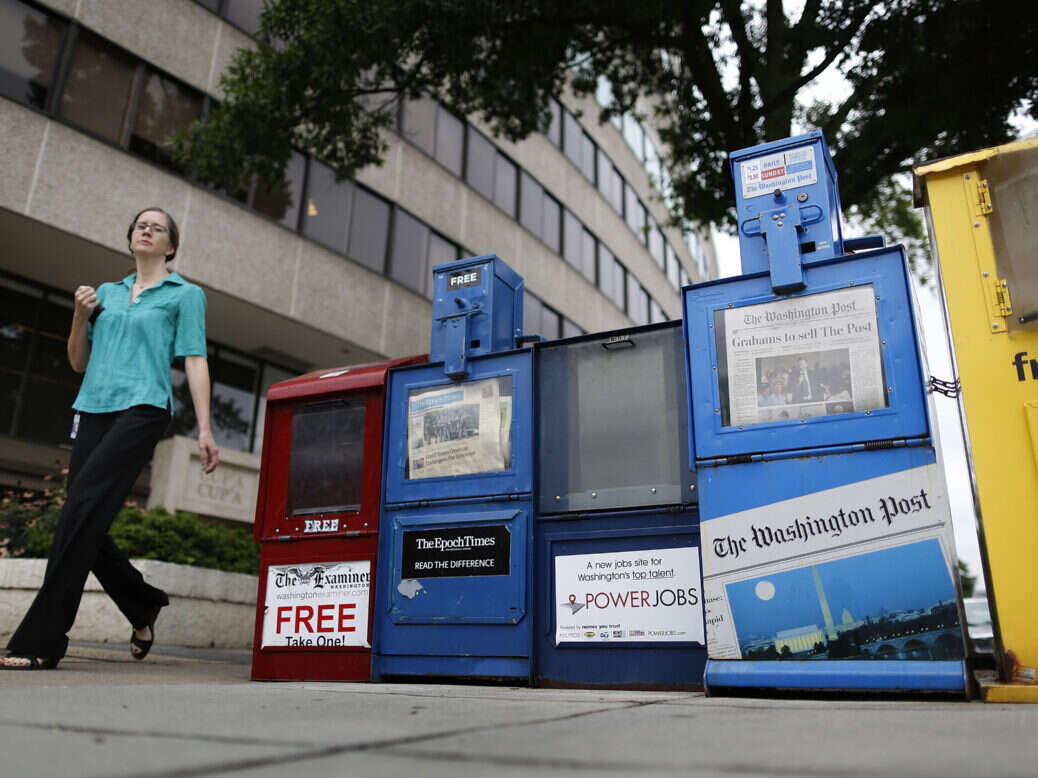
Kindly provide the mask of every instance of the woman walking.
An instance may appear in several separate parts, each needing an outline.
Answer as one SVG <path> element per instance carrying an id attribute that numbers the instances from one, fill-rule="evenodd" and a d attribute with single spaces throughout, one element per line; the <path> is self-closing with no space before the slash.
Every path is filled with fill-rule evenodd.
<path id="1" fill-rule="evenodd" d="M 146 583 L 108 534 L 108 530 L 169 422 L 173 406 L 170 367 L 174 358 L 182 356 L 198 425 L 198 441 L 203 472 L 211 473 L 219 458 L 209 425 L 210 390 L 205 331 L 205 296 L 201 289 L 165 267 L 175 256 L 180 238 L 174 218 L 158 207 L 141 210 L 126 231 L 137 271 L 117 283 L 78 287 L 67 353 L 73 370 L 86 373 L 76 400 L 66 502 L 60 516 L 41 589 L 8 644 L 0 669 L 22 670 L 53 669 L 64 656 L 89 571 L 93 573 L 131 624 L 131 654 L 143 660 L 152 646 L 156 616 L 169 601 L 166 593 Z"/>

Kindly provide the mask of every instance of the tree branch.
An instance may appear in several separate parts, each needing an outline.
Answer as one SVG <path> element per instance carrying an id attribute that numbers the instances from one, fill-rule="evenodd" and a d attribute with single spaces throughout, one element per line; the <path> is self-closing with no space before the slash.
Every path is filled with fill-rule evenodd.
<path id="1" fill-rule="evenodd" d="M 730 144 L 737 141 L 741 136 L 738 124 L 732 120 L 731 106 L 721 80 L 719 69 L 711 54 L 709 46 L 697 20 L 685 17 L 683 27 L 683 57 L 692 77 L 692 81 L 698 85 L 706 102 L 712 120 L 719 123 L 720 127 L 727 136 L 724 140 Z"/>

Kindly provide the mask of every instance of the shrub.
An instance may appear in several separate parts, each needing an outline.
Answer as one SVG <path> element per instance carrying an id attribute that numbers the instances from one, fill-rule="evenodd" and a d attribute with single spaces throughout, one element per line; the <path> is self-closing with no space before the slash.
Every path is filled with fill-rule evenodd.
<path id="1" fill-rule="evenodd" d="M 120 512 L 109 531 L 116 543 L 130 558 L 151 559 L 212 569 L 256 575 L 259 569 L 259 550 L 248 529 L 210 523 L 193 514 L 179 511 L 173 514 L 160 507 L 145 512 L 129 502 Z M 48 555 L 64 498 L 58 490 L 49 489 L 42 493 L 8 490 L 0 499 L 0 553 L 14 557 L 44 558 Z"/>

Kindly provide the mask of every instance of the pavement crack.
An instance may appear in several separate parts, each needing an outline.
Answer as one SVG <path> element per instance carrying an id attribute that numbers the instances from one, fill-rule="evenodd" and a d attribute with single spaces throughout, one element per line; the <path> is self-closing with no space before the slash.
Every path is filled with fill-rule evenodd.
<path id="1" fill-rule="evenodd" d="M 554 723 L 622 710 L 627 710 L 660 704 L 662 700 L 637 701 L 624 705 L 615 705 L 558 716 L 549 716 L 527 721 L 468 727 L 361 743 L 333 745 L 274 756 L 259 757 L 167 770 L 133 774 L 138 778 L 193 778 L 215 774 L 238 772 L 289 763 L 297 766 L 304 761 L 312 761 L 349 753 L 385 751 L 398 755 L 407 755 L 404 751 L 396 752 L 402 747 L 441 739 L 505 729 L 510 729 Z"/>
<path id="2" fill-rule="evenodd" d="M 112 737 L 143 737 L 207 742 L 230 745 L 261 746 L 281 746 L 295 748 L 301 748 L 299 741 L 276 741 L 268 739 L 248 738 L 233 736 L 212 735 L 201 733 L 176 733 L 160 730 L 125 729 L 90 726 L 80 726 L 56 723 L 38 723 L 0 719 L 0 727 L 7 727 Z M 311 747 L 316 744 L 305 744 L 301 747 Z"/>
<path id="3" fill-rule="evenodd" d="M 414 759 L 485 765 L 489 767 L 497 766 L 520 767 L 531 769 L 556 770 L 585 770 L 597 773 L 616 772 L 627 775 L 647 771 L 664 771 L 670 774 L 679 773 L 689 765 L 672 763 L 624 762 L 615 760 L 602 761 L 591 758 L 559 757 L 539 757 L 528 755 L 475 754 L 458 751 L 445 751 L 389 748 L 384 751 L 393 756 Z"/>

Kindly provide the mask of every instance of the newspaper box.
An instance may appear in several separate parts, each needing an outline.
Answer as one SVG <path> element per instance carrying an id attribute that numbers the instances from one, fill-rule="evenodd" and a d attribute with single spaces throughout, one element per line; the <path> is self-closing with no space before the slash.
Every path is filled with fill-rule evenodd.
<path id="1" fill-rule="evenodd" d="M 485 256 L 435 267 L 431 364 L 391 370 L 387 388 L 387 429 L 379 555 L 381 581 L 376 594 L 374 678 L 450 677 L 528 679 L 531 647 L 530 578 L 532 571 L 532 453 L 533 363 L 531 350 L 514 350 L 521 334 L 523 281 L 497 257 Z"/>
<path id="2" fill-rule="evenodd" d="M 371 617 L 376 571 L 386 373 L 390 367 L 427 361 L 421 356 L 314 372 L 274 385 L 268 392 L 259 490 L 254 535 L 262 547 L 251 675 L 254 680 L 370 680 Z"/>
<path id="3" fill-rule="evenodd" d="M 1038 522 L 1032 521 L 1038 507 L 1038 231 L 1034 218 L 1038 211 L 1038 137 L 928 163 L 915 169 L 917 204 L 925 205 L 939 289 L 943 294 L 945 321 L 955 339 L 951 344 L 957 374 L 950 393 L 954 393 L 961 378 L 960 419 L 967 447 L 986 592 L 990 602 L 998 677 L 980 681 L 980 692 L 987 702 L 1038 702 L 1038 622 L 1035 618 L 1033 594 L 1038 580 L 1034 559 L 1038 541 Z"/>
<path id="4" fill-rule="evenodd" d="M 701 688 L 706 660 L 695 475 L 688 465 L 688 420 L 682 335 L 679 321 L 544 343 L 536 346 L 538 479 L 535 530 L 535 644 L 534 681 L 536 685 L 643 688 Z"/>
<path id="5" fill-rule="evenodd" d="M 883 247 L 881 239 L 841 240 L 845 251 L 866 248 L 853 255 L 835 255 L 802 238 L 811 225 L 838 223 L 835 179 L 823 137 L 817 133 L 731 154 L 742 236 L 756 237 L 758 251 L 743 253 L 744 275 L 682 290 L 693 432 L 688 441 L 699 479 L 708 654 L 706 685 L 711 694 L 742 687 L 964 693 L 963 635 L 960 625 L 952 528 L 943 470 L 937 458 L 905 255 L 902 246 Z"/>

